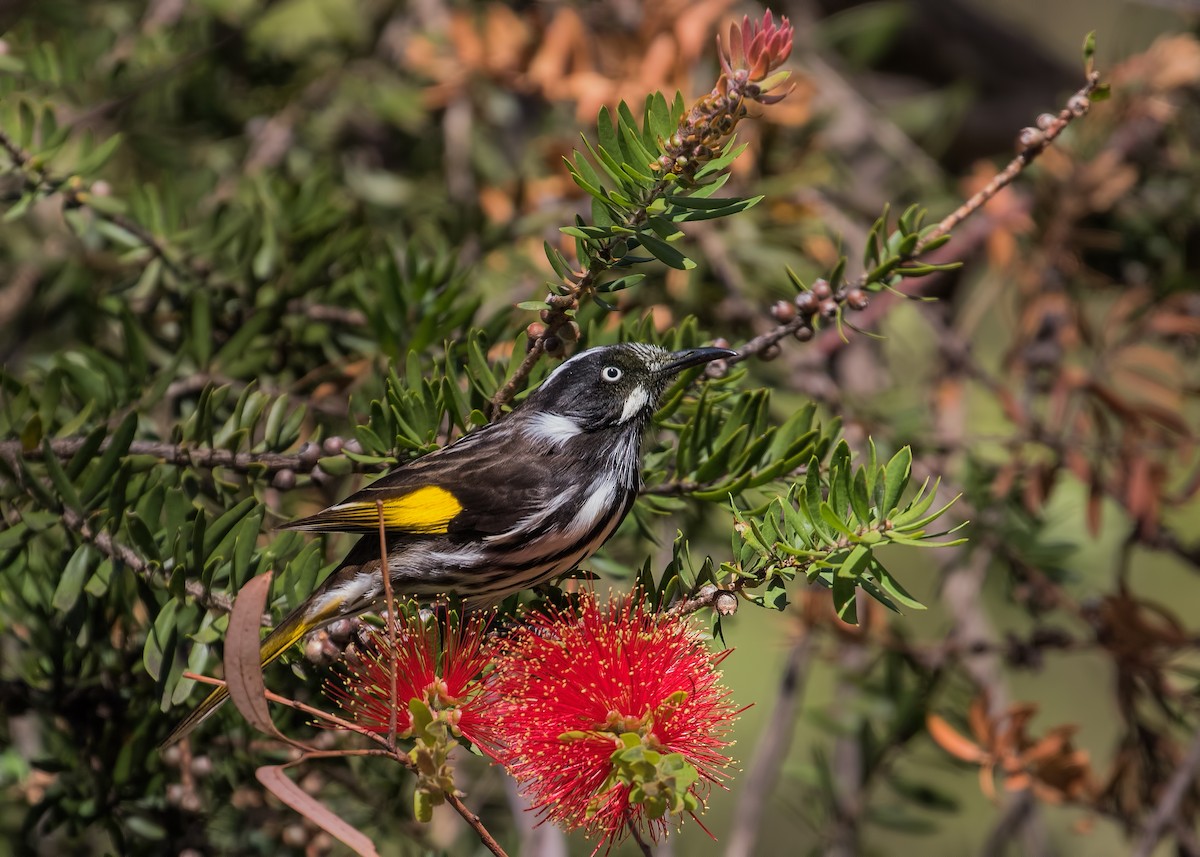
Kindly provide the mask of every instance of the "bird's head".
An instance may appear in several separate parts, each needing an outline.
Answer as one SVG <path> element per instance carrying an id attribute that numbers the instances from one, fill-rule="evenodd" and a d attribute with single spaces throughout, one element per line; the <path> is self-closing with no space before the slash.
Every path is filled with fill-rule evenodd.
<path id="1" fill-rule="evenodd" d="M 574 435 L 623 426 L 645 426 L 656 409 L 661 396 L 676 375 L 684 369 L 735 355 L 733 351 L 721 348 L 696 348 L 673 352 L 648 344 L 625 343 L 589 349 L 573 356 L 558 367 L 517 409 L 533 434 L 551 441 L 564 442 Z"/>

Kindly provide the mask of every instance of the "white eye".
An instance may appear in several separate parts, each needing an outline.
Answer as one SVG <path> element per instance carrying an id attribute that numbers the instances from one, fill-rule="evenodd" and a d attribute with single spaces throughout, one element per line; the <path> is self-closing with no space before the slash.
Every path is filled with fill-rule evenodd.
<path id="1" fill-rule="evenodd" d="M 601 379 L 608 383 L 615 383 L 623 377 L 623 372 L 618 366 L 605 366 L 601 372 Z"/>

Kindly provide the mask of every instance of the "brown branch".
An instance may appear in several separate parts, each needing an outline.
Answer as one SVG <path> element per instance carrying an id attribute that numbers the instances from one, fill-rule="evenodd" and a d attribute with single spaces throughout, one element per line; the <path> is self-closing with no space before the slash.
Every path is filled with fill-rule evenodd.
<path id="1" fill-rule="evenodd" d="M 644 857 L 653 857 L 653 852 L 649 844 L 643 838 L 638 830 L 636 825 L 631 818 L 627 817 L 626 824 L 628 830 L 631 836 L 639 847 Z"/>
<path id="2" fill-rule="evenodd" d="M 7 152 L 29 191 L 43 191 L 48 195 L 62 193 L 64 206 L 86 208 L 97 218 L 108 222 L 127 232 L 136 238 L 174 274 L 181 279 L 194 278 L 203 280 L 199 272 L 186 270 L 177 263 L 167 251 L 166 245 L 142 226 L 124 215 L 99 209 L 91 204 L 92 194 L 80 177 L 74 176 L 62 178 L 53 176 L 43 167 L 31 166 L 32 156 L 4 132 L 0 131 L 0 146 Z"/>
<path id="3" fill-rule="evenodd" d="M 115 539 L 105 530 L 95 530 L 80 511 L 65 506 L 61 512 L 61 518 L 66 529 L 74 532 L 110 558 L 125 565 L 149 583 L 157 585 L 165 585 L 166 580 L 140 554 Z M 197 580 L 186 580 L 184 586 L 185 592 L 206 608 L 228 613 L 232 608 L 232 601 L 227 595 L 211 592 Z M 5 460 L 20 483 L 23 471 L 17 462 L 22 453 L 19 442 L 0 442 L 0 460 Z M 39 481 L 42 492 L 53 495 L 54 491 L 50 483 Z M 266 627 L 270 627 L 272 623 L 270 615 L 264 615 L 261 623 Z"/>
<path id="4" fill-rule="evenodd" d="M 1154 811 L 1146 822 L 1132 857 L 1150 857 L 1169 826 L 1178 818 L 1181 806 L 1192 784 L 1200 774 L 1200 730 L 1194 736 L 1188 751 L 1168 783 Z"/>
<path id="5" fill-rule="evenodd" d="M 506 853 L 484 825 L 479 815 L 468 808 L 457 795 L 451 792 L 445 792 L 446 800 L 474 831 L 484 846 L 496 857 L 507 857 Z"/>
<path id="6" fill-rule="evenodd" d="M 105 530 L 95 531 L 79 511 L 64 507 L 61 517 L 68 530 L 73 531 L 108 557 L 126 566 L 148 582 L 158 585 L 165 585 L 165 579 L 144 558 L 127 546 L 113 539 Z M 210 591 L 197 580 L 190 579 L 184 582 L 185 592 L 204 607 L 228 613 L 232 608 L 232 600 L 226 595 Z M 262 622 L 265 627 L 271 627 L 271 616 L 264 616 Z"/>
<path id="7" fill-rule="evenodd" d="M 1100 73 L 1094 71 L 1089 74 L 1085 85 L 1068 100 L 1066 104 L 1043 129 L 1026 129 L 1030 139 L 1023 139 L 1024 147 L 1014 159 L 979 191 L 946 216 L 918 242 L 913 250 L 900 258 L 900 266 L 918 261 L 931 243 L 947 235 L 962 222 L 977 212 L 1001 190 L 1014 182 L 1020 175 L 1065 129 L 1073 120 L 1087 113 L 1091 97 L 1099 85 Z M 735 364 L 760 353 L 801 329 L 812 327 L 811 318 L 801 313 L 795 318 L 751 339 L 738 350 L 738 354 L 727 359 L 726 364 Z M 844 308 L 848 293 L 866 287 L 871 278 L 868 270 L 853 281 L 841 286 L 833 284 L 836 289 L 833 298 Z"/>
<path id="8" fill-rule="evenodd" d="M 161 459 L 167 464 L 205 468 L 228 468 L 240 472 L 262 471 L 266 473 L 288 470 L 304 473 L 311 472 L 317 465 L 320 458 L 307 454 L 289 454 L 269 452 L 255 453 L 192 446 L 167 442 L 134 440 L 130 445 L 128 455 L 150 455 Z M 0 458 L 12 459 L 19 456 L 29 460 L 40 460 L 44 454 L 43 448 L 24 449 L 19 440 L 0 441 Z M 70 459 L 84 446 L 85 438 L 65 438 L 50 441 L 51 450 L 60 459 Z M 386 468 L 388 463 L 372 464 L 352 462 L 353 469 L 360 472 L 373 472 Z M 97 450 L 102 453 L 112 441 L 106 438 Z"/>
<path id="9" fill-rule="evenodd" d="M 309 304 L 299 300 L 292 300 L 287 305 L 288 312 L 303 316 L 313 321 L 330 322 L 355 327 L 361 327 L 366 325 L 368 321 L 366 314 L 360 310 L 325 304 Z"/>
<path id="10" fill-rule="evenodd" d="M 497 419 L 504 405 L 511 401 L 520 386 L 525 381 L 545 350 L 545 336 L 533 340 L 530 348 L 513 376 L 501 387 L 493 397 L 490 406 L 490 415 L 492 419 Z"/>
<path id="11" fill-rule="evenodd" d="M 692 595 L 675 602 L 668 609 L 668 613 L 679 615 L 687 615 L 704 608 L 711 608 L 721 616 L 733 615 L 738 610 L 738 594 L 748 586 L 763 582 L 757 579 L 748 577 L 739 577 L 731 582 L 726 588 L 719 588 L 712 584 L 704 584 Z"/>

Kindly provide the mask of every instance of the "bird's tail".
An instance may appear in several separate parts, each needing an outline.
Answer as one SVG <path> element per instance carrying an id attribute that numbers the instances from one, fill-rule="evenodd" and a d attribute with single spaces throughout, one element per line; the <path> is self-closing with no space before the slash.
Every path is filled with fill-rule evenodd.
<path id="1" fill-rule="evenodd" d="M 305 603 L 286 617 L 263 641 L 260 648 L 260 664 L 265 667 L 279 658 L 284 652 L 305 635 L 330 621 L 338 612 L 335 603 L 314 614 L 310 614 L 311 604 Z M 159 745 L 160 749 L 171 745 L 185 737 L 218 709 L 228 698 L 228 689 L 223 685 L 215 688 L 203 702 L 175 727 L 167 738 Z"/>

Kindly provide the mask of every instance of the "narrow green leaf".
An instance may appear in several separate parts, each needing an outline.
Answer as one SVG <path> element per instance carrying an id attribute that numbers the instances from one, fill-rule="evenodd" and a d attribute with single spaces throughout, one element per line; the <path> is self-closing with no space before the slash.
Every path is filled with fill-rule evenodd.
<path id="1" fill-rule="evenodd" d="M 872 556 L 871 550 L 865 545 L 859 544 L 854 547 L 837 569 L 837 576 L 857 580 L 865 569 Z"/>
<path id="2" fill-rule="evenodd" d="M 108 446 L 97 461 L 95 466 L 80 492 L 84 506 L 90 508 L 93 502 L 104 494 L 109 482 L 116 472 L 121 458 L 126 454 L 137 430 L 138 418 L 136 413 L 130 411 L 110 437 Z"/>
<path id="3" fill-rule="evenodd" d="M 203 542 L 204 560 L 206 561 L 216 553 L 217 549 L 238 523 L 257 506 L 257 500 L 253 497 L 247 497 L 231 508 L 226 511 L 207 527 Z M 223 550 L 221 555 L 228 555 Z"/>
<path id="4" fill-rule="evenodd" d="M 911 474 L 912 460 L 911 447 L 905 446 L 896 453 L 889 461 L 885 470 L 883 504 L 879 511 L 882 516 L 890 517 L 897 508 L 899 500 L 908 483 Z"/>
<path id="5" fill-rule="evenodd" d="M 866 477 L 866 468 L 860 467 L 855 472 L 850 491 L 850 504 L 856 519 L 863 525 L 870 525 L 872 521 L 870 511 L 870 503 Z"/>
<path id="6" fill-rule="evenodd" d="M 118 133 L 111 136 L 85 154 L 76 165 L 75 171 L 86 176 L 96 172 L 108 161 L 115 152 L 122 142 L 122 135 Z"/>
<path id="7" fill-rule="evenodd" d="M 49 438 L 43 440 L 43 458 L 48 474 L 55 489 L 65 506 L 74 509 L 81 509 L 80 500 L 74 485 L 63 469 L 57 455 L 53 452 Z"/>
<path id="8" fill-rule="evenodd" d="M 872 575 L 884 591 L 899 603 L 914 610 L 925 610 L 926 606 L 910 595 L 898 581 L 881 565 L 877 561 L 873 561 L 871 571 Z"/>
<path id="9" fill-rule="evenodd" d="M 832 582 L 832 595 L 835 609 L 838 616 L 842 621 L 852 625 L 857 625 L 856 599 L 857 595 L 857 588 L 854 578 L 835 576 Z"/>
<path id="10" fill-rule="evenodd" d="M 696 263 L 676 249 L 651 233 L 642 231 L 638 233 L 637 240 L 647 251 L 668 266 L 680 270 L 690 270 L 696 268 Z"/>
<path id="11" fill-rule="evenodd" d="M 95 553 L 91 547 L 87 544 L 79 546 L 67 563 L 55 589 L 51 603 L 55 610 L 65 613 L 75 605 L 87 580 Z"/>

